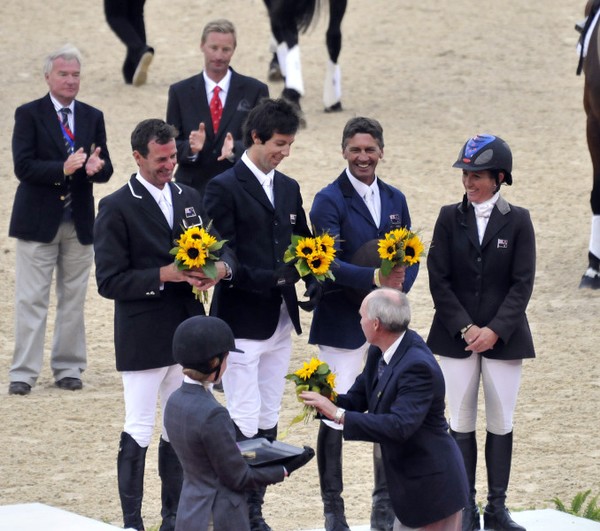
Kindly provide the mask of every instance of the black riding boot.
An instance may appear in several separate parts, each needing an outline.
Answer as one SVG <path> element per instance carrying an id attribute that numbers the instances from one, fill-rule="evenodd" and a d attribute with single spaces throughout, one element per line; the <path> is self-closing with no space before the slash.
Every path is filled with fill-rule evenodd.
<path id="1" fill-rule="evenodd" d="M 374 487 L 372 493 L 372 505 L 370 521 L 371 531 L 392 531 L 395 518 L 395 514 L 391 502 L 388 490 L 384 467 L 381 454 L 381 448 L 379 444 L 373 444 L 373 451 L 374 479 Z"/>
<path id="2" fill-rule="evenodd" d="M 159 531 L 174 531 L 177 511 L 183 480 L 183 471 L 179 460 L 171 444 L 161 437 L 158 450 L 158 469 L 161 480 L 161 497 L 162 507 L 161 511 L 162 521 Z"/>
<path id="3" fill-rule="evenodd" d="M 121 436 L 117 461 L 118 487 L 122 510 L 124 523 L 124 528 L 130 528 L 140 531 L 145 530 L 141 513 L 143 493 L 143 487 L 146 453 L 148 448 L 143 448 L 128 434 L 122 431 Z"/>
<path id="4" fill-rule="evenodd" d="M 317 443 L 317 462 L 322 500 L 324 505 L 325 531 L 349 531 L 350 529 L 346 521 L 344 511 L 344 501 L 341 495 L 343 490 L 342 471 L 342 431 L 329 427 L 325 422 L 320 422 Z"/>
<path id="5" fill-rule="evenodd" d="M 485 453 L 488 478 L 488 502 L 484 511 L 484 526 L 486 530 L 499 531 L 527 531 L 522 527 L 513 521 L 508 510 L 505 505 L 507 487 L 509 482 L 512 454 L 513 432 L 503 435 L 495 435 L 487 432 Z"/>
<path id="6" fill-rule="evenodd" d="M 266 486 L 264 486 L 248 492 L 247 497 L 247 501 L 249 512 L 250 523 L 251 531 L 272 531 L 271 527 L 265 522 L 262 513 L 262 506 L 264 502 L 264 498 L 266 491 Z M 271 441 L 275 440 L 277 436 L 277 424 L 273 428 L 267 429 L 259 429 L 254 438 L 265 438 Z M 238 430 L 237 430 L 242 437 L 248 439 Z"/>
<path id="7" fill-rule="evenodd" d="M 475 485 L 477 457 L 477 450 L 476 433 L 472 432 L 464 433 L 460 432 L 456 432 L 450 429 L 450 433 L 456 442 L 462 455 L 466 471 L 469 487 L 469 501 L 467 506 L 463 509 L 462 520 L 462 531 L 471 531 L 481 529 L 479 509 L 476 502 L 476 490 Z"/>

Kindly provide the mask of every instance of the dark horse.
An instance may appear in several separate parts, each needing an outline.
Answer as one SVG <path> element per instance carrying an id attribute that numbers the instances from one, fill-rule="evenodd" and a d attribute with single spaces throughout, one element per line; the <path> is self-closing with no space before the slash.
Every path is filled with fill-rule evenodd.
<path id="1" fill-rule="evenodd" d="M 271 64 L 269 78 L 277 79 L 277 65 L 285 84 L 282 96 L 300 107 L 300 99 L 304 92 L 304 85 L 302 75 L 298 38 L 300 33 L 304 33 L 310 26 L 320 6 L 320 0 L 264 0 L 269 16 L 272 34 L 275 41 L 274 58 Z M 341 98 L 341 77 L 339 65 L 337 64 L 342 42 L 341 25 L 347 6 L 347 0 L 329 0 L 329 22 L 326 34 L 326 41 L 329 57 L 325 78 L 323 98 L 326 112 L 342 111 Z"/>
<path id="2" fill-rule="evenodd" d="M 600 34 L 599 29 L 600 21 L 594 25 L 592 23 L 600 7 L 600 0 L 588 0 L 585 10 L 585 14 L 587 18 L 582 30 L 581 42 L 581 59 L 577 74 L 583 70 L 585 75 L 583 103 L 587 118 L 586 127 L 587 142 L 592 161 L 593 173 L 593 186 L 591 194 L 591 208 L 593 213 L 588 257 L 589 263 L 588 268 L 581 280 L 579 287 L 583 288 L 600 289 Z M 584 57 L 583 43 L 588 41 L 587 52 Z"/>

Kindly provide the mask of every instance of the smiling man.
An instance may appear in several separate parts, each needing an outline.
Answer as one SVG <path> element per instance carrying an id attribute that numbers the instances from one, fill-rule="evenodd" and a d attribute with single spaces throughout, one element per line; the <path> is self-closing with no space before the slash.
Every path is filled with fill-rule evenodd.
<path id="1" fill-rule="evenodd" d="M 125 422 L 121 436 L 117 461 L 118 483 L 125 529 L 145 530 L 141 512 L 146 454 L 153 434 L 158 398 L 164 406 L 172 392 L 179 388 L 183 379 L 181 368 L 173 358 L 172 347 L 173 336 L 178 325 L 189 317 L 204 314 L 203 304 L 194 296 L 193 287 L 204 291 L 228 275 L 235 273 L 234 259 L 226 245 L 221 251 L 221 260 L 216 263 L 218 275 L 215 280 L 206 277 L 202 270 L 180 271 L 175 265 L 170 250 L 183 231 L 183 226 L 208 225 L 207 217 L 203 215 L 200 196 L 195 189 L 171 182 L 177 156 L 175 140 L 176 130 L 160 119 L 149 119 L 138 123 L 131 136 L 131 146 L 138 170 L 125 185 L 100 201 L 98 216 L 94 225 L 96 276 L 99 294 L 114 301 L 114 340 L 117 369 L 122 377 L 125 407 Z M 162 522 L 160 531 L 174 531 L 183 473 L 163 424 L 158 451 L 158 468 L 161 479 Z"/>
<path id="2" fill-rule="evenodd" d="M 166 121 L 178 128 L 177 146 L 179 166 L 175 176 L 177 181 L 192 186 L 202 193 L 209 179 L 231 167 L 244 151 L 242 139 L 242 125 L 249 112 L 263 98 L 269 95 L 267 85 L 253 78 L 239 74 L 229 66 L 237 45 L 235 26 L 225 18 L 209 22 L 204 28 L 201 39 L 200 49 L 204 57 L 204 71 L 172 85 L 169 90 Z"/>
<path id="3" fill-rule="evenodd" d="M 349 119 L 342 133 L 342 154 L 348 166 L 336 180 L 321 190 L 315 197 L 310 214 L 311 222 L 318 233 L 326 231 L 336 238 L 337 256 L 334 267 L 335 282 L 327 284 L 313 318 L 309 342 L 318 345 L 320 360 L 327 362 L 336 376 L 336 391 L 341 394 L 347 391 L 361 372 L 367 345 L 360 323 L 359 312 L 360 300 L 348 296 L 349 289 L 365 293 L 377 286 L 385 286 L 408 292 L 417 276 L 418 265 L 406 269 L 400 266 L 384 277 L 376 266 L 380 261 L 375 251 L 367 261 L 370 265 L 358 265 L 356 257 L 362 253 L 365 244 L 381 238 L 392 229 L 411 226 L 411 219 L 404 194 L 377 178 L 376 169 L 384 154 L 383 130 L 378 121 L 363 116 Z M 340 426 L 330 421 L 321 421 L 317 446 L 317 459 L 324 510 L 326 531 L 349 530 L 344 514 L 342 470 L 342 432 Z M 375 484 L 370 528 L 377 531 L 388 531 L 392 528 L 394 516 L 384 478 L 380 450 L 375 446 Z"/>
<path id="4" fill-rule="evenodd" d="M 275 169 L 289 153 L 299 125 L 299 118 L 291 104 L 283 100 L 264 99 L 250 112 L 244 127 L 244 142 L 247 149 L 234 167 L 209 181 L 204 198 L 205 210 L 219 232 L 231 245 L 239 265 L 238 272 L 232 276 L 231 287 L 216 287 L 211 313 L 227 322 L 233 330 L 237 345 L 245 354 L 230 353 L 229 367 L 222 380 L 229 412 L 235 424 L 239 440 L 257 437 L 276 438 L 279 414 L 292 347 L 291 329 L 301 332 L 297 297 L 294 284 L 300 279 L 294 265 L 284 264 L 283 257 L 293 234 L 310 236 L 298 183 Z M 270 527 L 263 520 L 261 509 L 265 490 L 262 488 L 249 494 L 248 503 L 252 531 L 269 531 Z M 313 298 L 308 304 L 313 306 L 320 292 L 318 283 L 309 281 L 309 292 Z"/>

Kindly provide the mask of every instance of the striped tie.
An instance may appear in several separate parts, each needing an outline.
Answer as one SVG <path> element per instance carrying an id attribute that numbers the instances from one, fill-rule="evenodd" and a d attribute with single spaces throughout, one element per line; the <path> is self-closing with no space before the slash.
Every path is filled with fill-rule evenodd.
<path id="1" fill-rule="evenodd" d="M 74 151 L 74 147 L 73 143 L 68 141 L 67 136 L 72 141 L 74 140 L 74 136 L 70 127 L 68 118 L 71 111 L 69 108 L 61 108 L 60 110 L 62 126 L 67 137 L 65 137 L 65 145 L 70 156 Z M 72 217 L 71 207 L 72 201 L 70 190 L 68 190 L 64 197 L 64 206 L 63 221 L 70 221 Z M 67 186 L 69 189 L 69 184 L 67 181 Z"/>

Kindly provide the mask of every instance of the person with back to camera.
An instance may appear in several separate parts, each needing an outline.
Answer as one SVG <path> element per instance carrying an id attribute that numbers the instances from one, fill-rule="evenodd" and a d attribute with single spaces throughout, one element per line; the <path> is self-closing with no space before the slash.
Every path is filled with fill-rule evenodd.
<path id="1" fill-rule="evenodd" d="M 166 117 L 166 121 L 178 129 L 177 145 L 179 165 L 175 175 L 176 181 L 195 187 L 202 195 L 207 183 L 211 178 L 232 167 L 244 151 L 242 136 L 242 125 L 248 114 L 261 99 L 270 96 L 267 85 L 256 79 L 238 73 L 229 66 L 237 45 L 236 29 L 228 19 L 217 19 L 206 24 L 202 32 L 200 48 L 204 57 L 204 70 L 200 73 L 171 85 L 169 89 Z"/>
<path id="2" fill-rule="evenodd" d="M 463 514 L 463 531 L 480 530 L 480 517 L 476 499 L 475 481 L 477 457 L 476 424 L 478 391 L 481 380 L 485 396 L 486 430 L 485 456 L 488 482 L 488 501 L 483 514 L 485 529 L 497 531 L 524 531 L 523 527 L 513 521 L 505 504 L 511 466 L 513 439 L 513 419 L 522 371 L 522 359 L 535 357 L 533 342 L 525 311 L 533 289 L 536 259 L 534 230 L 528 210 L 508 203 L 500 194 L 500 184 L 512 185 L 512 153 L 506 142 L 499 137 L 490 135 L 477 135 L 466 142 L 453 166 L 462 170 L 462 182 L 466 193 L 460 203 L 442 207 L 435 226 L 427 261 L 430 289 L 435 308 L 435 312 L 427 342 L 432 351 L 440 356 L 440 363 L 446 381 L 451 433 L 459 445 L 464 460 L 470 487 L 470 501 Z"/>
<path id="3" fill-rule="evenodd" d="M 318 393 L 305 391 L 299 395 L 307 405 L 313 406 L 324 416 L 342 426 L 344 439 L 380 443 L 389 493 L 395 515 L 393 531 L 460 531 L 462 514 L 468 495 L 467 481 L 460 453 L 454 440 L 449 435 L 445 415 L 445 389 L 443 375 L 434 356 L 421 337 L 408 327 L 411 317 L 407 295 L 396 289 L 383 287 L 370 292 L 364 299 L 360 307 L 361 327 L 370 346 L 364 369 L 347 393 L 337 395 L 336 404 Z"/>
<path id="4" fill-rule="evenodd" d="M 282 481 L 294 471 L 309 462 L 315 454 L 309 446 L 304 446 L 304 452 L 288 459 L 283 463 L 253 467 L 248 465 L 237 446 L 235 426 L 225 407 L 216 400 L 211 391 L 213 384 L 217 383 L 226 370 L 229 352 L 244 353 L 236 348 L 233 334 L 229 326 L 219 318 L 196 316 L 188 319 L 179 325 L 173 337 L 173 357 L 183 367 L 184 379 L 182 386 L 171 395 L 165 409 L 165 425 L 170 439 L 183 467 L 184 479 L 176 523 L 175 531 L 250 531 L 249 517 L 244 490 Z"/>

